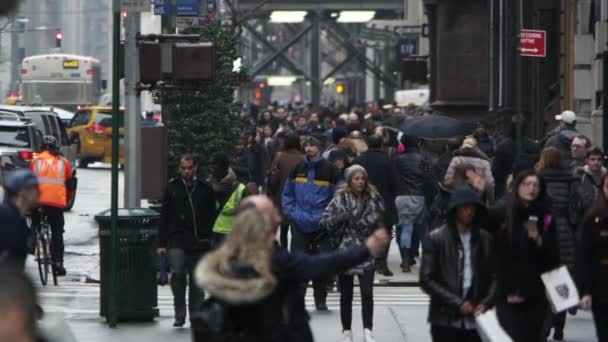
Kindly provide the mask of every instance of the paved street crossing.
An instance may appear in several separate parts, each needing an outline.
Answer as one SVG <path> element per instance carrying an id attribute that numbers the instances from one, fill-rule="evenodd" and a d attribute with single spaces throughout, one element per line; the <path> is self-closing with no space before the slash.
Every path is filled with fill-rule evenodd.
<path id="1" fill-rule="evenodd" d="M 74 282 L 60 284 L 57 288 L 56 286 L 38 287 L 39 295 L 44 311 L 51 313 L 62 313 L 68 316 L 87 316 L 92 315 L 97 316 L 99 312 L 99 284 L 89 284 Z M 374 287 L 374 299 L 376 307 L 403 307 L 412 306 L 419 307 L 428 305 L 429 299 L 418 287 Z M 170 289 L 167 285 L 166 287 L 159 287 L 158 294 L 158 306 L 161 317 L 171 317 L 173 313 L 173 299 Z M 339 310 L 340 293 L 335 290 L 328 294 L 327 304 L 330 310 Z M 314 310 L 313 289 L 309 288 L 307 292 L 306 301 L 307 309 Z M 360 308 L 361 304 L 359 290 L 355 286 L 353 308 Z"/>

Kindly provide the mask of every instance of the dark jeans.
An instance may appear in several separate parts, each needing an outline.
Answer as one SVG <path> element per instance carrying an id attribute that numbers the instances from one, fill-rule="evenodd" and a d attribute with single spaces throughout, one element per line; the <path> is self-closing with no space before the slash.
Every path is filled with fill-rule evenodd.
<path id="1" fill-rule="evenodd" d="M 288 238 L 289 228 L 289 224 L 281 224 L 279 228 L 280 230 L 280 235 L 279 240 L 280 246 L 284 248 L 284 249 L 288 249 Z"/>
<path id="2" fill-rule="evenodd" d="M 192 313 L 200 309 L 204 301 L 204 292 L 195 283 L 193 272 L 197 263 L 203 254 L 199 252 L 188 252 L 182 249 L 174 248 L 170 248 L 168 251 L 169 262 L 171 267 L 171 278 L 170 282 L 171 288 L 174 297 L 175 319 L 185 319 L 187 311 L 186 306 L 186 288 L 189 287 L 188 300 L 188 307 L 190 314 L 190 319 L 192 319 Z"/>
<path id="3" fill-rule="evenodd" d="M 308 234 L 303 233 L 293 224 L 291 224 L 291 230 L 292 234 L 291 247 L 291 252 L 302 252 L 313 255 L 316 255 L 328 250 L 328 243 L 327 238 L 320 240 L 319 239 L 321 232 L 317 232 Z M 315 301 L 325 301 L 328 293 L 327 288 L 327 284 L 332 280 L 331 279 L 313 279 L 313 288 Z M 300 295 L 305 298 L 307 287 L 307 283 L 302 284 Z"/>
<path id="4" fill-rule="evenodd" d="M 362 275 L 358 275 L 361 297 L 362 311 L 363 328 L 372 330 L 373 326 L 373 296 L 374 274 L 374 270 L 370 269 L 365 271 Z M 351 330 L 352 318 L 353 291 L 354 281 L 354 276 L 350 275 L 339 275 L 340 301 L 340 310 L 342 326 L 344 331 Z"/>
<path id="5" fill-rule="evenodd" d="M 481 339 L 476 330 L 472 330 L 460 329 L 448 327 L 444 327 L 433 325 L 431 328 L 431 334 L 433 342 L 456 342 L 454 341 L 463 342 L 481 342 Z"/>
<path id="6" fill-rule="evenodd" d="M 64 255 L 64 240 L 63 236 L 65 223 L 64 218 L 64 209 L 48 206 L 43 206 L 42 210 L 47 217 L 49 223 L 51 228 L 51 237 L 50 246 L 51 258 L 54 263 L 63 263 Z M 40 226 L 40 213 L 36 212 L 32 214 L 32 222 L 33 226 Z"/>
<path id="7" fill-rule="evenodd" d="M 496 306 L 498 319 L 501 325 L 514 342 L 542 342 L 546 341 L 545 322 L 549 308 L 547 303 L 544 299 L 538 303 L 508 304 L 505 299 L 499 299 Z"/>
<path id="8" fill-rule="evenodd" d="M 592 309 L 593 313 L 594 320 L 596 328 L 597 336 L 599 342 L 608 342 L 608 303 L 597 303 L 599 304 L 594 304 Z"/>
<path id="9" fill-rule="evenodd" d="M 224 241 L 226 237 L 226 235 L 225 234 L 215 233 L 216 232 L 212 233 L 211 241 L 211 245 L 213 249 L 216 249 L 220 247 L 220 246 Z"/>

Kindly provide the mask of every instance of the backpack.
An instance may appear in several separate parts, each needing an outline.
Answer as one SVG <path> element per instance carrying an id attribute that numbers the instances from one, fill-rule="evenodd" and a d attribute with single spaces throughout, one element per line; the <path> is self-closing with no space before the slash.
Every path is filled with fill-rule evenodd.
<path id="1" fill-rule="evenodd" d="M 192 327 L 193 341 L 197 342 L 201 341 L 210 342 L 234 342 L 247 341 L 246 337 L 237 335 L 234 323 L 230 314 L 230 308 L 228 304 L 215 298 L 210 297 L 203 303 L 201 307 L 196 313 L 192 313 Z"/>

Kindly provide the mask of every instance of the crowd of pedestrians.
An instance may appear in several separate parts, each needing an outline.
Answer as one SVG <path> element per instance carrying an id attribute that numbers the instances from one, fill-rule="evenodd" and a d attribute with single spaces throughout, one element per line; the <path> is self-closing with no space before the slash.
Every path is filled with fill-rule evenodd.
<path id="1" fill-rule="evenodd" d="M 578 286 L 582 298 L 579 308 L 593 311 L 599 341 L 608 341 L 608 180 L 603 151 L 576 130 L 576 113 L 567 111 L 555 117 L 559 126 L 540 141 L 525 140 L 518 151 L 513 127 L 504 134 L 491 134 L 486 122 L 471 127 L 470 135 L 443 139 L 441 149 L 434 148 L 438 141 L 399 129 L 408 116 L 439 114 L 354 107 L 350 113 L 315 112 L 308 105 L 299 111 L 274 106 L 244 115 L 247 133 L 239 140 L 233 156 L 218 152 L 211 157 L 210 174 L 200 178 L 193 155 L 181 156 L 178 177 L 168 183 L 162 204 L 158 251 L 171 264 L 171 289 L 174 295 L 176 328 L 185 325 L 188 313 L 196 341 L 313 341 L 304 301 L 309 280 L 313 282 L 315 309 L 327 311 L 327 294 L 337 281 L 343 342 L 353 341 L 352 317 L 355 276 L 360 290 L 365 342 L 374 342 L 374 275 L 395 276 L 387 262 L 390 238 L 395 238 L 401 260 L 399 272 L 410 273 L 418 263 L 421 288 L 431 297 L 428 319 L 433 341 L 481 341 L 474 317 L 494 308 L 500 325 L 515 342 L 546 341 L 552 332 L 554 340 L 563 340 L 568 312 L 553 313 L 540 275 L 565 265 Z M 5 185 L 8 194 L 0 213 L 11 220 L 11 240 L 1 240 L 0 259 L 22 266 L 27 249 L 22 248 L 28 232 L 23 219 L 37 203 L 37 178 L 30 173 L 16 173 Z M 189 302 L 186 306 L 186 291 L 189 286 Z"/>
<path id="2" fill-rule="evenodd" d="M 356 109 L 348 115 L 310 112 L 308 106 L 302 113 L 271 108 L 263 110 L 259 118 L 249 120 L 257 135 L 247 147 L 251 167 L 246 174 L 255 175 L 255 165 L 267 164 L 264 183 L 253 177 L 241 182 L 255 182 L 259 190 L 268 193 L 282 220 L 275 222 L 280 246 L 289 247 L 292 254 L 321 258 L 362 247 L 374 232 L 382 232 L 396 239 L 401 258 L 400 272 L 410 273 L 414 264 L 420 263 L 420 285 L 431 297 L 429 320 L 433 341 L 481 341 L 474 317 L 492 308 L 504 330 L 515 342 L 544 341 L 552 334 L 555 340 L 563 340 L 567 312 L 553 313 L 540 275 L 564 265 L 578 284 L 582 299 L 580 308 L 594 311 L 599 341 L 608 341 L 605 330 L 607 265 L 608 225 L 604 226 L 606 201 L 604 153 L 576 129 L 576 114 L 567 111 L 555 117 L 559 126 L 540 141 L 526 140 L 518 152 L 512 130 L 501 136 L 491 136 L 486 123 L 478 123 L 468 135 L 446 141 L 443 149 L 434 155 L 425 147 L 428 138 L 395 130 L 406 117 L 393 111 L 373 110 L 367 116 Z M 337 273 L 343 341 L 352 341 L 352 309 L 354 277 L 359 279 L 365 342 L 373 341 L 373 285 L 375 272 L 390 277 L 394 271 L 387 266 L 388 244 L 374 259 L 369 255 Z M 321 271 L 318 276 L 303 279 L 295 290 L 298 304 L 303 302 L 307 280 L 312 280 L 316 310 L 327 311 L 326 296 L 336 274 Z M 256 145 L 264 146 L 266 156 L 256 152 Z M 274 270 L 273 275 L 281 279 L 281 273 Z M 291 247 L 286 243 L 291 233 Z"/>

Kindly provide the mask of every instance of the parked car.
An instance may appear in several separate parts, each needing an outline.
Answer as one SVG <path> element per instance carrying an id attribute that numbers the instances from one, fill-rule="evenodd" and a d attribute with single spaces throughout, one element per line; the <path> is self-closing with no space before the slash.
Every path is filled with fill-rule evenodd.
<path id="1" fill-rule="evenodd" d="M 39 152 L 42 139 L 42 134 L 38 132 L 34 124 L 30 120 L 15 113 L 5 112 L 0 109 L 0 160 L 2 160 L 4 170 L 10 170 L 18 168 L 28 168 L 31 161 Z"/>
<path id="2" fill-rule="evenodd" d="M 108 144 L 111 148 L 112 122 L 112 107 L 91 107 L 77 111 L 68 130 L 70 138 L 77 146 L 79 162 L 79 167 L 86 168 L 91 163 L 107 160 L 105 157 L 108 149 Z M 119 130 L 121 150 L 124 149 L 124 110 L 121 109 L 120 126 Z M 124 164 L 123 152 L 121 152 L 120 164 Z"/>
<path id="3" fill-rule="evenodd" d="M 40 150 L 40 144 L 43 136 L 50 135 L 55 137 L 60 145 L 60 152 L 69 162 L 73 172 L 72 176 L 76 178 L 76 153 L 75 148 L 71 146 L 67 131 L 60 117 L 48 107 L 6 106 L 0 104 L 0 118 L 4 123 L 5 130 L 8 130 L 12 122 L 14 127 L 23 126 L 22 131 L 27 127 L 27 133 L 22 133 L 19 137 L 26 141 L 25 135 L 27 134 L 28 143 L 20 142 L 11 142 L 23 145 L 16 149 L 14 148 L 10 149 L 8 145 L 11 144 L 10 135 L 5 132 L 5 143 L 0 138 L 0 148 L 4 148 L 6 153 L 12 153 L 13 157 L 9 164 L 6 168 L 14 167 L 21 168 L 27 168 L 32 160 Z M 74 191 L 72 195 L 68 200 L 68 207 L 65 209 L 70 210 L 73 206 L 75 201 L 76 191 Z"/>

